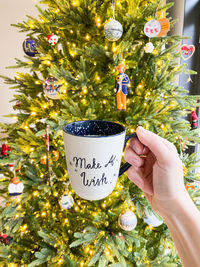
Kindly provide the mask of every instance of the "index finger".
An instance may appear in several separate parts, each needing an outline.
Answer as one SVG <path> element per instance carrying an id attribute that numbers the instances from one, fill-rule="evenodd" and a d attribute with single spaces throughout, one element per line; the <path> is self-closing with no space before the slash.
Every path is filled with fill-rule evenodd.
<path id="1" fill-rule="evenodd" d="M 172 156 L 172 153 L 170 149 L 164 144 L 163 140 L 164 139 L 159 136 L 147 130 L 140 126 L 136 129 L 136 131 L 137 135 L 141 143 L 148 147 L 152 152 L 155 156 L 157 158 L 158 162 L 163 162 L 165 163 L 171 161 L 171 158 L 170 153 Z"/>

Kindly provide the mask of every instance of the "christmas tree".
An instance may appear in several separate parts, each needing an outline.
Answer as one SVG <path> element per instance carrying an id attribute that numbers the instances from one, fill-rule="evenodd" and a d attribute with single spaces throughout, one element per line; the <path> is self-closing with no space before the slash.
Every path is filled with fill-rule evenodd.
<path id="1" fill-rule="evenodd" d="M 25 59 L 17 59 L 15 68 L 19 70 L 14 78 L 3 77 L 16 93 L 13 100 L 16 113 L 9 116 L 16 120 L 14 124 L 0 125 L 8 137 L 6 139 L 11 150 L 4 153 L 1 162 L 1 172 L 4 176 L 1 180 L 2 205 L 0 211 L 0 231 L 2 235 L 2 243 L 0 247 L 0 258 L 1 266 L 64 266 L 68 267 L 81 266 L 115 267 L 126 266 L 180 266 L 181 264 L 168 230 L 161 218 L 154 214 L 143 194 L 124 174 L 118 181 L 115 189 L 107 198 L 96 201 L 88 201 L 81 198 L 74 192 L 69 182 L 65 156 L 62 128 L 69 122 L 84 120 L 103 120 L 117 122 L 125 126 L 128 133 L 134 133 L 138 124 L 156 133 L 175 144 L 183 161 L 184 167 L 185 181 L 199 178 L 194 171 L 197 162 L 196 154 L 189 155 L 184 152 L 187 147 L 199 142 L 198 130 L 191 130 L 191 125 L 185 118 L 197 104 L 198 97 L 188 95 L 185 89 L 175 84 L 176 76 L 182 73 L 194 74 L 184 66 L 179 66 L 176 59 L 180 56 L 179 49 L 182 37 L 176 36 L 168 36 L 164 31 L 169 22 L 165 20 L 164 28 L 160 22 L 162 34 L 148 36 L 148 22 L 168 17 L 171 28 L 175 22 L 166 12 L 173 4 L 161 5 L 160 0 L 117 0 L 117 2 L 109 0 L 45 0 L 40 2 L 47 5 L 46 11 L 37 6 L 40 13 L 37 19 L 27 15 L 27 21 L 15 25 L 20 31 L 27 32 L 27 38 L 24 43 Z M 130 81 L 126 102 L 126 106 L 123 99 L 117 106 L 114 88 L 115 78 L 118 74 L 116 67 L 120 64 L 126 65 L 126 73 Z M 125 211 L 131 216 L 136 215 L 134 228 L 131 232 L 123 224 L 122 217 Z M 109 27 L 109 21 L 114 18 L 118 21 L 114 25 L 116 32 L 104 32 L 104 26 Z M 196 201 L 200 191 L 190 189 L 191 196 Z M 20 68 L 27 68 L 27 72 L 20 72 Z"/>

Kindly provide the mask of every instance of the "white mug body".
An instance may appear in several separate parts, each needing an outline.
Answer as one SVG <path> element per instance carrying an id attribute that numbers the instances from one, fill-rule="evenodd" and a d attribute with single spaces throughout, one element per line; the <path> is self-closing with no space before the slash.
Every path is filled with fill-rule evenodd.
<path id="1" fill-rule="evenodd" d="M 63 135 L 65 147 L 66 160 L 69 178 L 72 187 L 76 194 L 82 198 L 88 200 L 99 200 L 104 198 L 111 194 L 115 187 L 117 182 L 121 161 L 125 139 L 125 128 L 124 131 L 114 135 L 102 136 L 79 136 L 68 133 L 64 130 Z"/>

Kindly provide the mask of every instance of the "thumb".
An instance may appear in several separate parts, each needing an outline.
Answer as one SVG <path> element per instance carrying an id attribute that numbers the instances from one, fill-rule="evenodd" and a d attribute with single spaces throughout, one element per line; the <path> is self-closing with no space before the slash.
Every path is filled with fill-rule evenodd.
<path id="1" fill-rule="evenodd" d="M 159 162 L 165 162 L 168 160 L 170 151 L 164 143 L 162 138 L 159 136 L 147 130 L 140 126 L 136 129 L 136 131 L 137 135 L 141 143 L 148 147 L 155 156 Z"/>

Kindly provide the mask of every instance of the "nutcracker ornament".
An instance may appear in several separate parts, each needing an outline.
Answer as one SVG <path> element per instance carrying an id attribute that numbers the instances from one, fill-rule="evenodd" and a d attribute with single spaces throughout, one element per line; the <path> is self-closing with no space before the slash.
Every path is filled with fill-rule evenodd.
<path id="1" fill-rule="evenodd" d="M 128 94 L 127 87 L 130 83 L 128 75 L 125 74 L 126 66 L 122 63 L 118 65 L 117 68 L 116 68 L 119 73 L 118 74 L 115 78 L 115 86 L 114 90 L 116 94 L 117 98 L 117 109 L 120 111 L 125 111 L 126 109 L 126 95 Z"/>

